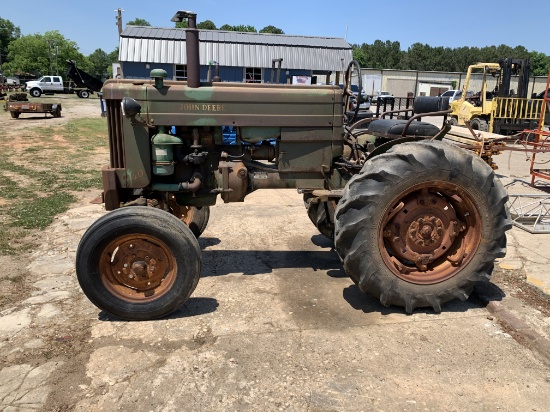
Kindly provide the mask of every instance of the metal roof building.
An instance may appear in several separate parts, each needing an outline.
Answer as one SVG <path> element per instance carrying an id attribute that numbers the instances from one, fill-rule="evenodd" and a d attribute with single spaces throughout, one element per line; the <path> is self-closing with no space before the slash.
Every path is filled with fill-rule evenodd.
<path id="1" fill-rule="evenodd" d="M 222 80 L 235 81 L 245 81 L 251 76 L 245 69 L 255 69 L 256 82 L 260 71 L 261 81 L 268 81 L 274 60 L 282 59 L 283 83 L 288 76 L 299 75 L 327 74 L 341 70 L 352 60 L 352 48 L 344 39 L 334 38 L 236 32 L 215 30 L 200 30 L 200 49 L 201 79 L 206 76 L 208 65 L 214 62 L 219 65 Z M 186 33 L 185 29 L 173 28 L 160 28 L 136 26 L 127 26 L 120 36 L 119 51 L 119 58 L 126 78 L 141 77 L 148 77 L 149 69 L 156 68 L 164 68 L 173 79 L 180 78 L 177 72 L 187 63 L 185 43 Z"/>

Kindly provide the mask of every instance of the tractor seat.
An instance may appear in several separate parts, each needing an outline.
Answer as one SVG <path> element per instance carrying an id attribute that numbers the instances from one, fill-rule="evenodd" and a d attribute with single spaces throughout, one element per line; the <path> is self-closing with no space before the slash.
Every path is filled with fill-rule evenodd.
<path id="1" fill-rule="evenodd" d="M 438 134 L 440 128 L 432 124 L 416 120 L 424 116 L 446 116 L 450 112 L 449 107 L 449 98 L 437 96 L 422 96 L 415 99 L 412 111 L 413 115 L 409 120 L 401 119 L 393 119 L 385 118 L 385 114 L 411 111 L 411 109 L 405 110 L 399 110 L 383 113 L 380 119 L 372 121 L 368 127 L 368 133 L 377 136 L 390 138 L 394 138 L 408 136 L 423 136 L 432 137 Z"/>

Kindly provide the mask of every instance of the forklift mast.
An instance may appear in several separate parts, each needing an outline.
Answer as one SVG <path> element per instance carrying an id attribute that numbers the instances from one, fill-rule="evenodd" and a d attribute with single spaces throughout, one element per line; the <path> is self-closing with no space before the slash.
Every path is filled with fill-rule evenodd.
<path id="1" fill-rule="evenodd" d="M 498 89 L 497 97 L 510 97 L 527 98 L 530 69 L 530 59 L 517 59 L 507 58 L 499 61 L 501 72 Z M 510 90 L 510 84 L 512 75 L 517 75 L 518 79 L 517 90 Z"/>

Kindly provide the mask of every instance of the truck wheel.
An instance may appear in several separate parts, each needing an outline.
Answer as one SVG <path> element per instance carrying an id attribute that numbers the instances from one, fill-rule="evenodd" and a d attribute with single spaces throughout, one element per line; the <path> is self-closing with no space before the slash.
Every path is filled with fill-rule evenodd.
<path id="1" fill-rule="evenodd" d="M 149 320 L 166 316 L 182 306 L 189 297 L 198 283 L 201 267 L 201 252 L 197 241 L 189 229 L 178 219 L 166 212 L 155 208 L 137 206 L 118 209 L 109 213 L 98 220 L 86 231 L 78 246 L 76 257 L 76 266 L 77 278 L 84 293 L 99 308 L 119 318 L 130 320 Z"/>
<path id="2" fill-rule="evenodd" d="M 470 121 L 470 125 L 473 130 L 486 131 L 488 131 L 488 123 L 485 119 L 479 118 L 475 118 Z"/>
<path id="3" fill-rule="evenodd" d="M 79 90 L 78 96 L 81 98 L 89 98 L 89 92 L 86 90 L 81 90 L 80 92 Z"/>
<path id="4" fill-rule="evenodd" d="M 336 205 L 331 202 L 321 202 L 314 196 L 307 192 L 303 197 L 305 206 L 307 210 L 308 216 L 320 233 L 332 240 L 334 239 L 334 225 L 330 219 L 331 210 L 328 208 L 332 208 L 332 214 L 334 211 Z"/>
<path id="5" fill-rule="evenodd" d="M 36 98 L 40 97 L 42 93 L 40 89 L 36 88 L 32 88 L 29 93 L 30 93 L 31 96 Z"/>
<path id="6" fill-rule="evenodd" d="M 10 112 L 11 117 L 17 119 L 19 118 L 20 114 L 19 112 Z"/>
<path id="7" fill-rule="evenodd" d="M 467 299 L 476 282 L 488 280 L 492 272 L 495 258 L 504 257 L 506 241 L 505 231 L 512 227 L 506 205 L 508 194 L 489 166 L 479 158 L 457 147 L 436 141 L 398 144 L 386 153 L 367 161 L 360 173 L 352 178 L 345 189 L 335 215 L 335 247 L 344 262 L 344 269 L 357 284 L 360 290 L 379 299 L 382 304 L 403 306 L 409 314 L 417 307 L 431 307 L 438 313 L 443 304 L 455 298 Z"/>

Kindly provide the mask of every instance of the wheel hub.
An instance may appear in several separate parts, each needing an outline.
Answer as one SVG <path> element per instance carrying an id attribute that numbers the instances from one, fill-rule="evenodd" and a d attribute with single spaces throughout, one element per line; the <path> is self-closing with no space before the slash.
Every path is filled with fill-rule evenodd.
<path id="1" fill-rule="evenodd" d="M 112 277 L 119 283 L 137 291 L 147 291 L 158 287 L 163 281 L 166 274 L 170 269 L 165 251 L 159 246 L 146 239 L 132 239 L 127 241 L 120 243 L 111 257 L 110 270 Z"/>
<path id="2" fill-rule="evenodd" d="M 467 246 L 463 239 L 470 223 L 476 223 L 478 219 L 468 221 L 470 214 L 465 208 L 466 204 L 454 186 L 451 190 L 443 184 L 441 188 L 425 186 L 416 190 L 405 193 L 395 202 L 393 207 L 387 211 L 382 230 L 384 246 L 387 251 L 384 255 L 389 267 L 397 276 L 415 283 L 434 283 L 450 277 L 468 256 L 466 249 L 472 246 Z"/>

